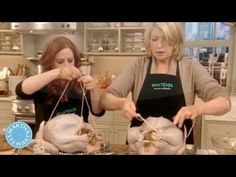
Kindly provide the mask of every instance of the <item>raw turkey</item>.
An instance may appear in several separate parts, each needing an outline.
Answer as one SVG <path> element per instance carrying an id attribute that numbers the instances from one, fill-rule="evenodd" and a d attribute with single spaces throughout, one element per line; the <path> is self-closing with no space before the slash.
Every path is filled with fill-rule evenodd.
<path id="1" fill-rule="evenodd" d="M 139 154 L 153 154 L 151 155 L 158 154 L 183 154 L 185 149 L 185 136 L 182 131 L 181 129 L 180 129 L 169 120 L 163 117 L 149 117 L 145 120 L 152 126 L 152 128 L 146 123 L 144 122 L 141 126 L 137 127 L 132 127 L 128 129 L 128 139 L 127 139 L 130 149 L 135 152 Z"/>
<path id="2" fill-rule="evenodd" d="M 43 130 L 41 134 L 42 137 L 39 136 L 40 132 L 40 129 L 36 136 L 36 141 L 40 141 L 41 145 L 44 144 L 43 147 L 48 152 L 53 153 L 51 154 L 57 153 L 60 151 L 67 153 L 85 152 L 88 153 L 95 152 L 100 150 L 101 139 L 102 138 L 98 136 L 93 128 L 90 124 L 83 122 L 83 118 L 82 118 L 75 114 L 64 114 L 55 117 L 46 123 L 48 124 L 44 125 L 46 126 L 40 125 L 43 126 Z"/>

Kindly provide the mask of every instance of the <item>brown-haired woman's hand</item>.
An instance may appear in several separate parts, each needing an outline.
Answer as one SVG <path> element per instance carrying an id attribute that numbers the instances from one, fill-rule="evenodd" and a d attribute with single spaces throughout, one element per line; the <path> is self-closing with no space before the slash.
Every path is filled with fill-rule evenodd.
<path id="1" fill-rule="evenodd" d="M 71 66 L 67 67 L 59 68 L 58 78 L 60 79 L 71 80 L 78 78 L 82 75 L 78 68 L 74 66 Z"/>
<path id="2" fill-rule="evenodd" d="M 83 83 L 83 86 L 86 88 L 84 89 L 90 90 L 94 89 L 96 85 L 96 83 L 94 79 L 89 75 L 83 75 L 85 76 L 81 76 L 78 80 L 78 81 Z"/>

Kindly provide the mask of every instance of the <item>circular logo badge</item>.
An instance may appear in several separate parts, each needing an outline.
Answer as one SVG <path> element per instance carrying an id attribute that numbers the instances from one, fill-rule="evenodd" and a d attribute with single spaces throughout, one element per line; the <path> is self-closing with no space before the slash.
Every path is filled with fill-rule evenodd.
<path id="1" fill-rule="evenodd" d="M 24 122 L 20 121 L 19 121 L 12 123 L 7 127 L 5 135 L 7 140 L 8 144 L 15 148 L 23 148 L 29 145 L 32 139 L 32 130 L 28 124 Z"/>

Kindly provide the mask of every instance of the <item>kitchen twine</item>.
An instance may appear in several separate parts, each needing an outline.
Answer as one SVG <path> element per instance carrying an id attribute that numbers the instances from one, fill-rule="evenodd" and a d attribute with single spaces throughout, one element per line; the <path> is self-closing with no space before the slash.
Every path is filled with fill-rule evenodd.
<path id="1" fill-rule="evenodd" d="M 91 113 L 91 109 L 88 102 L 86 95 L 86 91 L 81 82 L 80 80 L 79 84 L 80 82 L 80 86 L 82 91 L 82 98 L 81 111 L 81 115 L 83 118 L 84 103 L 84 99 L 88 107 L 89 112 Z M 48 121 L 51 120 L 54 113 L 60 101 L 65 93 L 65 92 L 67 89 L 71 81 L 69 80 L 66 85 L 62 93 L 55 106 L 48 120 Z M 91 124 L 92 122 L 93 127 L 97 133 L 96 125 L 94 121 L 93 120 L 92 118 L 91 120 Z M 81 124 L 80 126 L 82 126 Z"/>
<path id="2" fill-rule="evenodd" d="M 84 104 L 84 100 L 85 100 L 88 107 L 89 112 L 91 112 L 91 109 L 88 102 L 86 95 L 86 91 L 81 82 L 80 80 L 80 85 L 82 92 L 82 96 L 81 113 L 82 118 L 83 116 L 82 112 L 83 114 Z M 67 89 L 71 81 L 69 80 L 66 85 L 64 89 L 55 106 L 48 120 L 48 121 L 52 119 L 52 117 L 60 101 L 65 93 L 65 92 Z M 45 152 L 45 150 L 42 144 L 37 144 L 37 142 L 35 146 L 34 144 L 33 151 L 35 152 L 42 153 L 40 152 Z M 96 133 L 97 132 L 98 132 L 96 128 L 95 122 L 94 122 L 92 118 L 91 121 L 93 127 Z M 79 126 L 79 130 L 80 132 L 83 123 L 82 122 Z M 45 128 L 42 133 L 44 136 L 45 130 Z M 35 140 L 32 141 L 35 142 Z"/>
<path id="3" fill-rule="evenodd" d="M 138 115 L 137 119 L 142 121 L 148 125 L 151 129 L 157 133 L 159 133 L 158 129 L 157 129 L 149 123 L 146 119 L 141 116 L 141 114 L 138 114 Z M 186 145 L 186 140 L 192 131 L 195 124 L 195 119 L 193 119 L 193 123 L 188 133 L 187 134 L 187 129 L 185 125 L 184 126 L 184 142 Z M 167 125 L 167 127 L 169 126 L 171 125 Z M 160 137 L 159 137 L 160 139 L 162 138 Z"/>

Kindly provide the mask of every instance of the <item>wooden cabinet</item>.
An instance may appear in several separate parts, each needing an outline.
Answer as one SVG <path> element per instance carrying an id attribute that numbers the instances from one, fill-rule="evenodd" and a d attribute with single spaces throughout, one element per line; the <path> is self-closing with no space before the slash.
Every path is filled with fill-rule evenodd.
<path id="1" fill-rule="evenodd" d="M 122 116 L 122 112 L 118 111 L 106 111 L 105 115 L 101 117 L 96 117 L 92 115 L 91 114 L 89 118 L 90 123 L 94 125 L 97 130 L 105 141 L 109 141 L 112 144 L 125 144 L 127 135 L 127 130 L 129 122 L 127 119 Z"/>
<path id="2" fill-rule="evenodd" d="M 115 111 L 114 113 L 114 117 L 113 134 L 113 140 L 114 144 L 124 144 L 126 143 L 128 127 L 129 127 L 129 120 L 123 116 L 123 112 L 119 111 Z"/>
<path id="3" fill-rule="evenodd" d="M 2 129 L 7 127 L 8 125 L 14 121 L 14 118 L 12 114 L 11 107 L 11 101 L 9 100 L 0 100 L 0 130 L 2 130 Z"/>
<path id="4" fill-rule="evenodd" d="M 23 54 L 23 37 L 21 33 L 9 30 L 0 30 L 0 54 L 4 55 L 4 54 L 8 55 L 9 54 L 15 55 L 19 55 Z"/>
<path id="5" fill-rule="evenodd" d="M 235 136 L 236 138 L 236 97 L 232 95 L 231 100 L 231 110 L 227 113 L 225 115 L 219 116 L 203 116 L 202 123 L 201 145 L 201 148 L 204 149 L 209 149 L 213 148 L 213 146 L 211 140 L 212 136 L 219 134 L 226 134 L 230 136 Z"/>
<path id="6" fill-rule="evenodd" d="M 101 117 L 97 117 L 91 114 L 90 114 L 89 118 L 89 122 L 93 125 L 98 133 L 102 135 L 103 140 L 108 141 L 111 143 L 113 142 L 113 118 L 114 112 L 110 111 L 106 111 L 106 113 Z"/>
<path id="7" fill-rule="evenodd" d="M 129 26 L 125 25 L 126 23 L 120 23 L 121 22 L 113 23 L 115 22 L 109 23 L 100 23 L 85 23 L 84 27 L 85 27 L 84 31 L 85 37 L 84 46 L 85 54 L 90 55 L 144 55 L 145 53 L 144 41 L 144 37 L 145 27 L 140 24 L 142 23 L 127 23 L 132 25 Z"/>
<path id="8" fill-rule="evenodd" d="M 213 145 L 212 144 L 212 137 L 215 135 L 219 135 L 226 134 L 230 136 L 235 136 L 236 138 L 236 119 L 228 119 L 226 118 L 217 120 L 217 117 L 213 118 L 214 117 L 206 117 L 203 119 L 202 138 L 202 149 L 214 149 Z"/>
<path id="9" fill-rule="evenodd" d="M 96 131 L 100 134 L 104 141 L 107 141 L 111 143 L 113 142 L 113 125 L 108 123 L 104 124 L 106 123 L 96 123 L 95 125 Z"/>
<path id="10" fill-rule="evenodd" d="M 128 125 L 126 124 L 120 125 L 122 124 L 114 124 L 113 135 L 113 144 L 125 144 L 126 142 L 127 137 L 127 133 Z"/>

